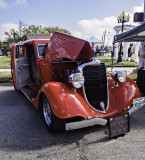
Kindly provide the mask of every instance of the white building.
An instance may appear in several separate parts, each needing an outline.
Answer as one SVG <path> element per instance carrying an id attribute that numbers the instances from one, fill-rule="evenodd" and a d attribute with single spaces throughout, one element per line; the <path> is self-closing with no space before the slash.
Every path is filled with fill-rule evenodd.
<path id="1" fill-rule="evenodd" d="M 134 46 L 132 47 L 132 51 L 134 54 L 132 57 L 136 62 L 138 59 L 139 43 L 140 42 L 134 42 Z M 131 42 L 125 42 L 123 43 L 122 44 L 124 49 L 124 53 L 122 58 L 123 60 L 127 60 L 128 56 L 128 49 L 130 45 Z M 120 47 L 120 43 L 115 43 L 115 48 L 114 59 L 117 60 L 118 58 L 118 54 Z M 116 31 L 116 35 L 121 33 L 122 27 L 120 24 L 119 26 L 115 26 L 114 29 Z M 135 27 L 135 25 L 124 25 L 124 32 L 125 32 Z"/>

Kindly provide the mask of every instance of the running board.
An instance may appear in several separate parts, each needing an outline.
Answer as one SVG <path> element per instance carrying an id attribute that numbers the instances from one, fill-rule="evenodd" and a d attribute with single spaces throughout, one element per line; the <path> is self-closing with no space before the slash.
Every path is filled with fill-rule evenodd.
<path id="1" fill-rule="evenodd" d="M 36 97 L 38 92 L 28 87 L 25 87 L 21 89 L 21 90 L 27 98 L 31 101 L 33 97 L 34 99 Z"/>

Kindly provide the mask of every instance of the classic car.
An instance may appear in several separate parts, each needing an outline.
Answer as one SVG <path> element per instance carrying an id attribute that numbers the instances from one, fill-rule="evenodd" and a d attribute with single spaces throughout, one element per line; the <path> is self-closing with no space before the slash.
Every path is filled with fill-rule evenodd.
<path id="1" fill-rule="evenodd" d="M 36 108 L 41 110 L 43 115 L 44 120 L 48 129 L 53 132 L 58 132 L 64 130 L 70 130 L 97 125 L 106 125 L 108 121 L 112 120 L 112 118 L 117 116 L 123 118 L 128 112 L 136 103 L 139 104 L 144 100 L 140 99 L 140 93 L 136 83 L 127 77 L 126 71 L 115 71 L 111 73 L 111 77 L 107 77 L 106 68 L 104 63 L 92 57 L 92 51 L 89 42 L 75 37 L 56 32 L 55 31 L 50 40 L 37 39 L 33 40 L 28 40 L 23 43 L 16 43 L 12 44 L 11 53 L 11 69 L 14 87 L 16 91 L 23 92 Z"/>

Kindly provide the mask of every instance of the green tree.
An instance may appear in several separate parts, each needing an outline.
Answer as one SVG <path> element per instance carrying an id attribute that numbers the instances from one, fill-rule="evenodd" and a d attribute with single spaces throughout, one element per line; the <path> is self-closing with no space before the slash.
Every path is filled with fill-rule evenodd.
<path id="1" fill-rule="evenodd" d="M 4 41 L 0 43 L 1 45 L 1 50 L 4 55 L 8 56 L 8 52 L 10 52 L 9 42 L 8 44 L 7 40 L 4 40 Z"/>
<path id="2" fill-rule="evenodd" d="M 30 34 L 40 34 L 38 33 L 42 34 L 41 33 L 47 34 L 45 33 L 53 33 L 55 31 L 63 33 L 70 35 L 72 35 L 70 34 L 72 33 L 67 30 L 62 28 L 56 27 L 58 26 L 54 27 L 44 27 L 40 25 L 37 26 L 33 25 L 25 25 L 25 23 L 20 20 L 19 21 L 18 29 L 16 30 L 12 28 L 10 31 L 11 32 L 5 32 L 6 38 L 5 40 L 8 42 L 4 43 L 6 47 L 7 46 L 9 49 L 10 44 L 14 42 L 25 41 L 27 39 L 27 35 Z M 3 42 L 1 42 L 2 44 L 3 47 Z"/>
<path id="3" fill-rule="evenodd" d="M 70 33 L 68 30 L 57 27 L 44 27 L 44 30 L 42 30 L 46 32 L 44 33 L 53 33 L 55 31 L 63 33 L 70 35 L 71 35 L 71 31 Z"/>

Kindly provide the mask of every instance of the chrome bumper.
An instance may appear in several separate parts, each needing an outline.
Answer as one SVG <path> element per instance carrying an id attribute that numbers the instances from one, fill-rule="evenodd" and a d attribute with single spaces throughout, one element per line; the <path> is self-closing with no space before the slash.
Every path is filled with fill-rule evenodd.
<path id="1" fill-rule="evenodd" d="M 131 106 L 129 106 L 126 108 L 125 109 L 127 112 L 134 108 L 137 108 L 145 104 L 145 97 L 141 97 L 133 100 L 133 105 Z"/>
<path id="2" fill-rule="evenodd" d="M 133 102 L 133 107 L 135 108 L 141 106 L 145 104 L 145 97 L 139 97 L 141 98 L 134 99 Z"/>
<path id="3" fill-rule="evenodd" d="M 87 127 L 97 125 L 106 125 L 107 124 L 107 120 L 105 119 L 95 117 L 95 118 L 85 120 L 81 121 L 74 122 L 66 123 L 65 127 L 66 131 L 78 129 Z"/>

